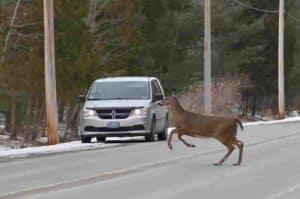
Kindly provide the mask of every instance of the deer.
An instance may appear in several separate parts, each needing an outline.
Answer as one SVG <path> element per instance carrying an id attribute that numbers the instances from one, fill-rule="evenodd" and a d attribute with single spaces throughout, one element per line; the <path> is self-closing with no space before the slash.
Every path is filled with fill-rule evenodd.
<path id="1" fill-rule="evenodd" d="M 172 121 L 175 127 L 170 133 L 167 142 L 169 149 L 172 150 L 172 136 L 176 133 L 178 134 L 178 138 L 185 146 L 193 148 L 195 145 L 189 143 L 183 139 L 184 134 L 186 136 L 202 138 L 214 138 L 223 144 L 228 150 L 224 157 L 218 162 L 213 165 L 217 166 L 221 166 L 232 153 L 236 146 L 239 150 L 238 161 L 232 166 L 240 166 L 242 162 L 243 155 L 243 151 L 244 143 L 237 139 L 237 126 L 238 124 L 243 131 L 243 126 L 241 121 L 236 118 L 224 117 L 220 117 L 200 114 L 192 112 L 185 111 L 180 104 L 176 96 L 176 89 L 172 88 L 172 94 L 170 97 L 166 97 L 162 100 L 157 103 L 161 106 L 166 106 L 171 113 L 172 117 Z"/>

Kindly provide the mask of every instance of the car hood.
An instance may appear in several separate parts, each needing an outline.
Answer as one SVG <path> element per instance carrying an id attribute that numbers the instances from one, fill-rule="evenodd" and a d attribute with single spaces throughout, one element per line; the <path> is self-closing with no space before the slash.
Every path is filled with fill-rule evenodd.
<path id="1" fill-rule="evenodd" d="M 85 107 L 88 108 L 119 108 L 136 107 L 141 107 L 148 106 L 150 102 L 150 100 L 129 100 L 125 99 L 127 100 L 90 100 L 85 102 Z"/>

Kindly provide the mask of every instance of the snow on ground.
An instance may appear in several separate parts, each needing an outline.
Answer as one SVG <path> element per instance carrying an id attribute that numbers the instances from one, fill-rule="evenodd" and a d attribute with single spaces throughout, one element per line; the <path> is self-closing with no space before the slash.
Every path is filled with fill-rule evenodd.
<path id="1" fill-rule="evenodd" d="M 7 135 L 0 135 L 0 139 L 9 139 L 9 136 Z"/>
<path id="2" fill-rule="evenodd" d="M 132 137 L 134 138 L 126 137 L 123 138 L 119 137 L 113 137 L 111 138 L 107 138 L 106 140 L 108 143 L 96 143 L 96 139 L 94 138 L 92 139 L 92 143 L 86 143 L 84 144 L 80 142 L 82 141 L 74 141 L 66 143 L 62 143 L 60 144 L 47 146 L 31 147 L 24 148 L 18 149 L 11 149 L 7 147 L 1 146 L 0 147 L 0 158 L 8 158 L 25 157 L 33 155 L 51 154 L 55 153 L 66 152 L 84 150 L 86 150 L 104 148 L 112 147 L 120 145 L 119 143 L 109 143 L 111 141 L 112 142 L 121 141 L 119 142 L 130 141 L 143 141 L 145 137 Z"/>
<path id="3" fill-rule="evenodd" d="M 251 122 L 243 123 L 243 126 L 248 126 L 263 125 L 278 124 L 286 123 L 291 122 L 295 122 L 299 121 L 300 123 L 300 116 L 296 117 L 293 117 L 280 120 L 264 121 Z M 173 127 L 168 129 L 168 134 L 174 129 Z"/>
<path id="4" fill-rule="evenodd" d="M 65 152 L 83 150 L 103 148 L 116 146 L 121 144 L 117 143 L 114 143 L 114 142 L 118 141 L 122 142 L 127 141 L 141 141 L 145 139 L 142 137 L 138 137 L 130 138 L 126 137 L 124 138 L 111 138 L 107 139 L 108 143 L 94 143 L 82 144 L 81 141 L 76 141 L 54 145 L 49 146 L 31 147 L 19 149 L 8 149 L 10 148 L 0 146 L 0 158 L 7 158 L 24 157 L 32 155 L 47 154 L 52 154 L 54 153 Z M 280 124 L 290 122 L 300 121 L 300 117 L 294 117 L 285 119 L 282 120 L 264 121 L 244 123 L 243 125 L 246 126 L 261 125 Z M 169 128 L 167 133 L 171 133 L 169 132 L 174 128 Z M 109 143 L 109 141 L 112 141 L 113 143 Z"/>
<path id="5" fill-rule="evenodd" d="M 12 149 L 8 146 L 7 146 L 1 142 L 0 143 L 0 153 L 2 151 Z M 0 140 L 8 140 L 9 138 L 9 136 L 7 135 L 0 135 Z"/>
<path id="6" fill-rule="evenodd" d="M 0 147 L 0 158 L 7 158 L 24 157 L 32 155 L 50 154 L 62 152 L 76 151 L 81 150 L 94 149 L 110 147 L 116 146 L 119 144 L 112 144 L 96 143 L 92 143 L 82 144 L 81 141 L 73 141 L 71 142 L 58 144 L 56 145 L 45 146 L 35 147 L 31 147 L 19 149 L 10 149 L 2 150 L 2 152 Z"/>
<path id="7" fill-rule="evenodd" d="M 0 145 L 0 152 L 3 151 L 9 150 L 11 148 L 3 146 Z"/>
<path id="8" fill-rule="evenodd" d="M 285 123 L 290 122 L 294 122 L 299 121 L 300 123 L 300 116 L 296 116 L 298 117 L 292 117 L 280 120 L 263 121 L 253 122 L 243 123 L 244 126 L 258 125 L 262 125 L 277 124 Z"/>

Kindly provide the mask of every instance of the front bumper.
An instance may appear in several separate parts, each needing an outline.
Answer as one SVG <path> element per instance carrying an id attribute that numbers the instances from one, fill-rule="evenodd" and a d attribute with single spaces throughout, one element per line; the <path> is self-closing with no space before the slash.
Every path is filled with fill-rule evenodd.
<path id="1" fill-rule="evenodd" d="M 150 119 L 148 116 L 144 117 L 135 117 L 131 116 L 125 119 L 116 119 L 112 120 L 102 119 L 96 116 L 90 116 L 88 117 L 82 118 L 80 124 L 80 135 L 83 136 L 90 136 L 109 137 L 113 137 L 136 136 L 141 136 L 146 135 L 150 133 L 151 123 Z M 115 128 L 111 128 L 107 127 L 109 122 L 119 122 L 120 126 L 121 127 Z"/>

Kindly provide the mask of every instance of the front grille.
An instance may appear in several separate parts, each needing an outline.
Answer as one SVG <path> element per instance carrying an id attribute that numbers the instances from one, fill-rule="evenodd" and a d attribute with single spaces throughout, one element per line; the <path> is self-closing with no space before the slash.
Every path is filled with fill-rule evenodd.
<path id="1" fill-rule="evenodd" d="M 84 131 L 93 132 L 110 132 L 127 131 L 132 131 L 145 130 L 145 127 L 142 125 L 135 125 L 137 126 L 126 127 L 112 128 L 102 127 L 98 127 L 88 126 L 84 128 Z"/>
<path id="2" fill-rule="evenodd" d="M 104 119 L 124 119 L 128 118 L 132 110 L 132 108 L 120 108 L 116 109 L 97 109 L 96 111 L 99 117 L 99 118 Z"/>

